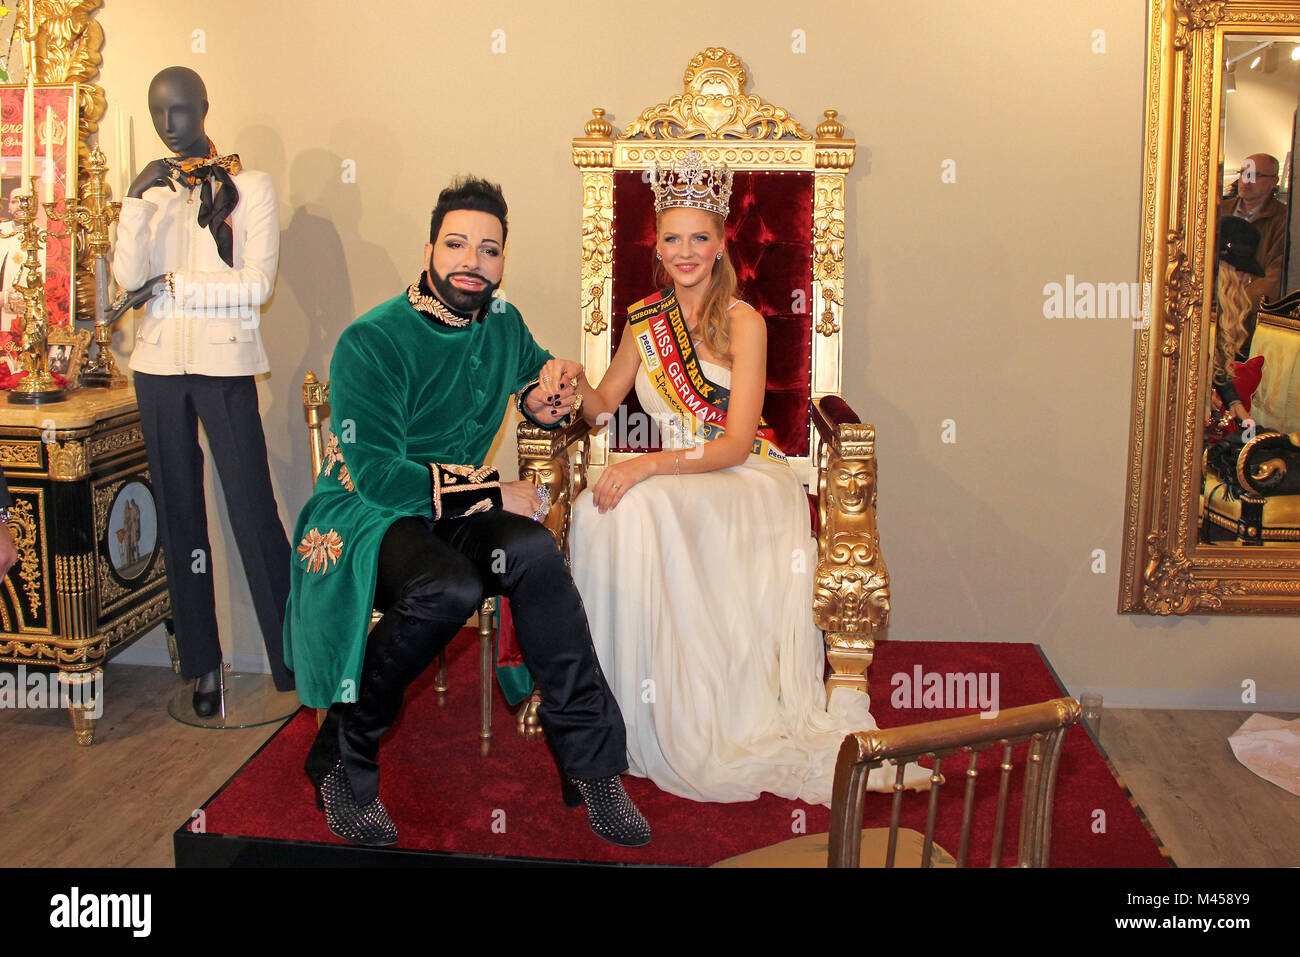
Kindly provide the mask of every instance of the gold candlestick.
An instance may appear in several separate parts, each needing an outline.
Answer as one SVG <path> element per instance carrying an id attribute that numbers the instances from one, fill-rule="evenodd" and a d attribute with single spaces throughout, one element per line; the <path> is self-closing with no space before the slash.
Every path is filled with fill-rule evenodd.
<path id="1" fill-rule="evenodd" d="M 88 359 L 80 381 L 86 386 L 111 387 L 125 386 L 126 378 L 117 368 L 111 350 L 112 325 L 108 320 L 108 255 L 110 248 L 109 229 L 118 218 L 121 204 L 110 200 L 106 181 L 107 159 L 98 144 L 90 154 L 87 166 L 88 180 L 82 192 L 83 202 L 77 203 L 69 200 L 64 214 L 54 213 L 53 204 L 45 204 L 50 219 L 68 223 L 70 228 L 79 227 L 84 233 L 87 252 L 95 264 L 96 278 L 95 301 L 95 355 Z"/>
<path id="2" fill-rule="evenodd" d="M 66 396 L 48 370 L 48 312 L 40 261 L 40 248 L 49 238 L 48 232 L 37 225 L 38 208 L 33 186 L 32 192 L 18 194 L 18 212 L 13 218 L 17 229 L 7 234 L 0 232 L 0 239 L 20 236 L 24 259 L 12 287 L 24 300 L 21 362 L 27 374 L 9 393 L 8 401 L 13 404 L 38 404 L 62 401 Z"/>

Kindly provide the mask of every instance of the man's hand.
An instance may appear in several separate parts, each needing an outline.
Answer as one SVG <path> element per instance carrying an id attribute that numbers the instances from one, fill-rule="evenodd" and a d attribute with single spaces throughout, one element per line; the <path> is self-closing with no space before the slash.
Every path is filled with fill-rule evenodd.
<path id="1" fill-rule="evenodd" d="M 503 506 L 505 511 L 531 518 L 538 506 L 538 499 L 537 486 L 533 483 L 528 481 L 500 482 Z"/>
<path id="2" fill-rule="evenodd" d="M 557 397 L 576 392 L 578 382 L 583 372 L 582 364 L 566 359 L 550 359 L 542 368 L 539 374 L 540 386 L 537 391 L 543 394 L 549 401 Z"/>
<path id="3" fill-rule="evenodd" d="M 545 424 L 555 423 L 570 413 L 579 394 L 579 383 L 583 370 L 580 363 L 562 359 L 551 359 L 539 371 L 539 385 L 529 392 L 525 403 L 528 411 L 534 418 Z"/>
<path id="4" fill-rule="evenodd" d="M 156 186 L 166 185 L 175 192 L 177 188 L 172 180 L 172 171 L 164 159 L 157 159 L 146 165 L 129 187 L 127 195 L 134 198 L 140 198 L 145 190 Z"/>
<path id="5" fill-rule="evenodd" d="M 4 576 L 16 561 L 18 557 L 15 544 L 7 524 L 0 523 L 0 579 Z"/>

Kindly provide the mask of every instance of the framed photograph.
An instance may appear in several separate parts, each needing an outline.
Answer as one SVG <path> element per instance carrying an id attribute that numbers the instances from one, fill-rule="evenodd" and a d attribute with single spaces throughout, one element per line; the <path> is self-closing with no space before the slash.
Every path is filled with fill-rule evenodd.
<path id="1" fill-rule="evenodd" d="M 90 330 L 76 330 L 66 326 L 59 326 L 50 328 L 47 341 L 47 359 L 49 371 L 65 378 L 68 388 L 76 388 L 92 334 Z"/>
<path id="2" fill-rule="evenodd" d="M 48 184 L 59 214 L 66 210 L 64 199 L 69 176 L 77 177 L 77 170 L 68 170 L 67 155 L 68 136 L 76 137 L 79 124 L 79 83 L 35 84 L 34 173 L 38 203 L 37 222 L 43 228 L 50 226 L 43 204 Z M 11 291 L 24 255 L 18 237 L 8 235 L 14 232 L 15 195 L 21 184 L 25 86 L 0 86 L 0 217 L 0 238 L 0 256 L 0 332 L 8 333 L 22 315 L 14 313 Z M 51 238 L 40 252 L 50 326 L 71 326 L 75 317 L 75 246 L 72 235 Z M 64 224 L 54 223 L 54 232 L 69 232 Z"/>

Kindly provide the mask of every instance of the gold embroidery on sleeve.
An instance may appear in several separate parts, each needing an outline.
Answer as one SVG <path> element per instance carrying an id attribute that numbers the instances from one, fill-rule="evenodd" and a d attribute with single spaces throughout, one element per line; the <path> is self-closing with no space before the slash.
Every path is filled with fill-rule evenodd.
<path id="1" fill-rule="evenodd" d="M 339 464 L 338 480 L 347 491 L 354 491 L 355 487 L 351 479 L 349 471 L 342 454 L 338 438 L 331 430 L 329 442 L 325 450 L 325 462 L 322 470 L 324 475 L 329 476 L 335 463 Z"/>

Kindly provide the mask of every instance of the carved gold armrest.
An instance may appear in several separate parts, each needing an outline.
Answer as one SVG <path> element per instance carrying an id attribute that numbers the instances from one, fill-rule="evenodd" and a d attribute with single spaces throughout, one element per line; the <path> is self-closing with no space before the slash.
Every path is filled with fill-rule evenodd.
<path id="1" fill-rule="evenodd" d="M 517 447 L 520 479 L 549 486 L 551 506 L 543 522 L 568 558 L 568 535 L 572 499 L 586 487 L 587 464 L 590 460 L 590 427 L 580 416 L 575 421 L 555 429 L 544 429 L 525 420 L 517 426 Z"/>
<path id="2" fill-rule="evenodd" d="M 833 395 L 812 404 L 812 417 L 819 436 L 818 479 L 818 556 L 814 581 L 813 607 L 815 624 L 823 631 L 832 672 L 827 684 L 828 697 L 837 686 L 867 691 L 866 672 L 872 660 L 875 634 L 888 627 L 890 604 L 888 571 L 880 549 L 876 518 L 877 472 L 874 425 L 861 423 L 844 402 Z"/>

